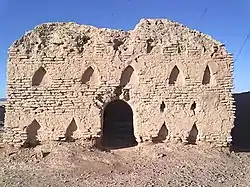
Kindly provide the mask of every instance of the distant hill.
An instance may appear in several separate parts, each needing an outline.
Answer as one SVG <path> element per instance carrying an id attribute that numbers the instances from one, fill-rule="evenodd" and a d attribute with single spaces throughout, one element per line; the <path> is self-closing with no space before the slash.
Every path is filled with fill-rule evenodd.
<path id="1" fill-rule="evenodd" d="M 0 106 L 4 106 L 6 102 L 7 99 L 6 98 L 0 98 Z M 0 114 L 1 117 L 1 114 Z M 1 112 L 0 112 L 1 113 Z"/>

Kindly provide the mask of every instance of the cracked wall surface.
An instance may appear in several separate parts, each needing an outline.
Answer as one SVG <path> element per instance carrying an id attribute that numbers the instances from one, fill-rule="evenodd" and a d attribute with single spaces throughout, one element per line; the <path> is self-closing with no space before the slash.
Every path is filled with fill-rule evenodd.
<path id="1" fill-rule="evenodd" d="M 232 140 L 230 134 L 234 121 L 234 110 L 232 93 L 233 83 L 233 57 L 226 50 L 223 44 L 204 34 L 186 27 L 178 23 L 163 19 L 142 19 L 132 31 L 115 30 L 71 23 L 51 23 L 39 25 L 16 41 L 9 49 L 7 91 L 8 99 L 6 105 L 5 142 L 18 146 L 22 145 L 32 138 L 26 133 L 31 129 L 33 138 L 42 141 L 66 139 L 69 133 L 74 138 L 97 138 L 102 136 L 102 115 L 105 106 L 112 101 L 118 99 L 126 101 L 132 108 L 134 116 L 133 120 L 135 136 L 138 142 L 149 141 L 162 137 L 162 134 L 167 134 L 163 141 L 187 141 L 192 134 L 191 130 L 195 127 L 198 131 L 197 142 L 210 142 L 222 147 Z M 29 126 L 35 122 L 37 128 L 36 132 Z M 67 132 L 73 127 L 74 131 Z"/>

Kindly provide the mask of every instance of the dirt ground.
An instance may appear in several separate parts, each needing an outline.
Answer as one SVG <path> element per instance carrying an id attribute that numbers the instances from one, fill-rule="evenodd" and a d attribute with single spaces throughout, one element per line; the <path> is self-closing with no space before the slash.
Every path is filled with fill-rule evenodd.
<path id="1" fill-rule="evenodd" d="M 227 149 L 223 149 L 212 148 L 206 145 L 196 145 L 168 144 L 164 143 L 154 144 L 147 143 L 134 147 L 108 151 L 101 151 L 88 144 L 79 142 L 55 142 L 52 144 L 45 144 L 32 148 L 19 149 L 2 145 L 0 149 L 0 187 L 6 187 L 12 186 L 19 187 L 78 187 L 119 186 L 139 186 L 143 187 L 160 186 L 164 187 L 169 186 L 188 186 L 211 187 L 222 186 L 228 187 L 235 186 L 240 186 L 245 187 L 250 186 L 250 153 L 239 153 L 231 152 Z"/>

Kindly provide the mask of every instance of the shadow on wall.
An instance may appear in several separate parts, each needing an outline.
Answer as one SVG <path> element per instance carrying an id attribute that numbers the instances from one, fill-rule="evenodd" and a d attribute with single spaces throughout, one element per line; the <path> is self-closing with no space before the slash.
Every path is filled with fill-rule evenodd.
<path id="1" fill-rule="evenodd" d="M 198 134 L 198 130 L 196 124 L 193 125 L 188 137 L 187 138 L 187 143 L 190 144 L 196 145 L 196 142 Z"/>
<path id="2" fill-rule="evenodd" d="M 66 141 L 70 141 L 68 142 L 73 141 L 74 141 L 73 135 L 76 130 L 77 130 L 77 126 L 75 121 L 73 118 L 72 120 L 68 127 L 67 127 L 65 135 Z"/>
<path id="3" fill-rule="evenodd" d="M 27 127 L 26 131 L 27 133 L 27 139 L 25 143 L 24 142 L 24 147 L 34 147 L 40 143 L 38 139 L 37 138 L 37 132 L 40 128 L 41 127 L 39 123 L 35 120 L 33 120 L 31 124 Z"/>
<path id="4" fill-rule="evenodd" d="M 165 124 L 165 121 L 162 126 L 161 127 L 161 128 L 158 133 L 157 137 L 152 138 L 153 143 L 162 143 L 166 140 L 169 133 L 167 128 Z"/>
<path id="5" fill-rule="evenodd" d="M 232 146 L 232 150 L 238 152 L 249 152 L 250 150 L 250 92 L 243 92 L 245 93 L 240 93 L 234 94 L 235 103 L 236 107 L 236 117 L 234 125 L 234 127 L 231 132 L 232 137 L 233 139 Z"/>

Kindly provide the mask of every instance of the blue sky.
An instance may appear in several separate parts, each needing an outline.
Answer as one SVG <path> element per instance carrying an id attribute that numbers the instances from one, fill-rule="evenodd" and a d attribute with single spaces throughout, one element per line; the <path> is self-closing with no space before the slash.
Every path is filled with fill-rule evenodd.
<path id="1" fill-rule="evenodd" d="M 17 39 L 27 31 L 32 29 L 37 25 L 45 22 L 64 21 L 70 21 L 102 27 L 116 28 L 126 30 L 132 29 L 138 23 L 141 18 L 165 18 L 180 22 L 188 27 L 196 29 L 211 36 L 225 44 L 229 52 L 236 56 L 250 30 L 250 0 L 156 0 L 92 0 L 90 1 L 84 0 L 0 0 L 0 94 L 0 98 L 5 97 L 6 87 L 6 71 L 7 51 L 9 46 Z M 235 63 L 235 88 L 235 92 L 247 91 L 250 90 L 250 38 L 244 47 L 241 54 Z M 207 8 L 206 14 L 202 17 L 202 15 Z"/>

